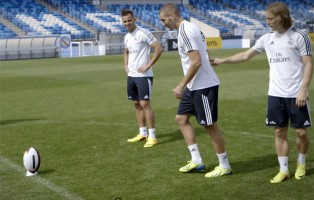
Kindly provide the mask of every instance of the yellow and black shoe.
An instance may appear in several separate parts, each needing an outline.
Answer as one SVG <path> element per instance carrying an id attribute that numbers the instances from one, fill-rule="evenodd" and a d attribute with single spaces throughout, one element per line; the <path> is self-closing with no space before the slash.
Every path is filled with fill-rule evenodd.
<path id="1" fill-rule="evenodd" d="M 278 183 L 282 182 L 287 179 L 289 178 L 289 173 L 282 172 L 280 171 L 273 179 L 272 178 L 270 182 L 273 183 Z"/>
<path id="2" fill-rule="evenodd" d="M 305 178 L 306 171 L 306 167 L 305 164 L 299 164 L 298 162 L 297 167 L 295 174 L 295 179 L 301 179 Z"/>
<path id="3" fill-rule="evenodd" d="M 127 140 L 127 142 L 136 142 L 143 141 L 147 140 L 147 137 L 143 136 L 139 134 L 133 138 Z"/>

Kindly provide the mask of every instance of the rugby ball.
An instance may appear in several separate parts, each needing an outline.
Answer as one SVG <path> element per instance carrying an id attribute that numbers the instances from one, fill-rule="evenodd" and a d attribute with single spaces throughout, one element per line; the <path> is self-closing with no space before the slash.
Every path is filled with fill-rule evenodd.
<path id="1" fill-rule="evenodd" d="M 39 153 L 34 147 L 30 147 L 29 149 L 25 151 L 23 158 L 23 162 L 24 166 L 27 171 L 28 172 L 32 173 L 36 173 L 38 170 L 40 166 L 41 161 Z"/>

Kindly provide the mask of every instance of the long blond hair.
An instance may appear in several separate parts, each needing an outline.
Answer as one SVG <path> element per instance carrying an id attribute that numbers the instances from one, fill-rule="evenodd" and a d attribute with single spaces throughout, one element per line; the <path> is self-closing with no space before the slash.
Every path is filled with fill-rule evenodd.
<path id="1" fill-rule="evenodd" d="M 292 25 L 292 21 L 288 7 L 282 2 L 276 2 L 269 4 L 266 10 L 267 11 L 275 15 L 276 16 L 280 16 L 282 18 L 283 22 L 283 28 L 285 29 L 289 29 Z"/>

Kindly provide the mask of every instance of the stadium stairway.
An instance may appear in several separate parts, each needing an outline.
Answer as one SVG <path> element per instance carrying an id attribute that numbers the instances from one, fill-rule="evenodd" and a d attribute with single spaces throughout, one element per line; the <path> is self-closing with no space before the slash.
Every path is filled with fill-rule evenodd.
<path id="1" fill-rule="evenodd" d="M 4 18 L 0 15 L 0 23 L 1 23 L 13 32 L 15 33 L 15 35 L 13 34 L 10 36 L 22 36 L 27 34 L 21 29 L 12 23 L 8 20 Z"/>

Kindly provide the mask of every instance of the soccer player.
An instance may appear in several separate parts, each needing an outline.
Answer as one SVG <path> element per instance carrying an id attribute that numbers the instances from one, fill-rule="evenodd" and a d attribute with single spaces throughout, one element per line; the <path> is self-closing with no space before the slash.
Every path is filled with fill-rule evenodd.
<path id="1" fill-rule="evenodd" d="M 269 76 L 268 104 L 267 108 L 266 125 L 274 127 L 275 139 L 275 147 L 280 167 L 279 173 L 271 180 L 271 183 L 280 183 L 289 177 L 288 164 L 288 160 L 289 146 L 287 138 L 288 125 L 290 119 L 290 126 L 295 129 L 296 137 L 296 144 L 298 153 L 297 162 L 297 166 L 295 174 L 295 179 L 301 179 L 305 177 L 306 171 L 305 161 L 307 152 L 309 147 L 309 139 L 307 131 L 307 127 L 311 126 L 308 96 L 308 89 L 313 73 L 312 52 L 310 40 L 308 36 L 298 28 L 292 27 L 292 21 L 287 6 L 281 2 L 270 3 L 265 12 L 266 23 L 271 27 L 272 31 L 262 36 L 253 47 L 241 53 L 222 59 L 215 58 L 212 62 L 213 66 L 223 63 L 236 63 L 248 60 L 264 50 L 266 51 L 270 69 Z"/>
<path id="2" fill-rule="evenodd" d="M 232 171 L 227 156 L 224 144 L 224 137 L 217 123 L 218 113 L 218 94 L 219 80 L 210 63 L 205 38 L 203 34 L 197 26 L 183 19 L 177 6 L 171 3 L 167 3 L 160 10 L 159 15 L 163 25 L 171 30 L 178 29 L 178 49 L 184 74 L 183 78 L 177 86 L 173 90 L 173 95 L 180 100 L 176 116 L 176 120 L 182 133 L 191 155 L 191 160 L 184 166 L 179 169 L 180 172 L 203 171 L 205 168 L 196 140 L 196 136 L 190 121 L 190 116 L 195 115 L 199 124 L 204 127 L 206 131 L 209 135 L 219 161 L 219 165 L 213 170 L 204 175 L 209 178 L 232 174 Z"/>
<path id="3" fill-rule="evenodd" d="M 136 114 L 136 118 L 139 128 L 139 134 L 133 138 L 126 140 L 130 142 L 147 141 L 143 147 L 152 147 L 156 145 L 157 141 L 155 133 L 155 119 L 153 110 L 150 102 L 153 80 L 153 75 L 152 66 L 158 59 L 162 53 L 162 46 L 152 34 L 152 33 L 145 29 L 136 26 L 136 20 L 131 10 L 122 10 L 121 15 L 122 21 L 125 27 L 128 32 L 124 39 L 125 48 L 124 53 L 124 68 L 127 75 L 127 91 L 128 99 L 133 101 Z M 150 57 L 151 46 L 155 50 L 151 58 Z M 148 135 L 147 132 L 147 127 L 148 129 Z"/>

